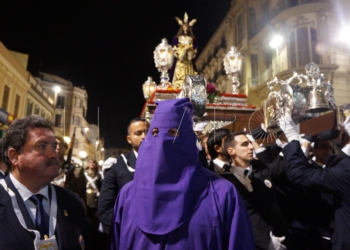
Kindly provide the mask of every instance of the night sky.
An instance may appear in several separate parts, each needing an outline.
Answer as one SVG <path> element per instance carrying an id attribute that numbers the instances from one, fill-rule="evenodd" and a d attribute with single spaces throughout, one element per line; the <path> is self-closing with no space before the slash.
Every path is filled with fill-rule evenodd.
<path id="1" fill-rule="evenodd" d="M 175 20 L 175 15 L 183 19 L 184 12 L 188 12 L 189 20 L 197 19 L 193 31 L 198 41 L 199 47 L 199 54 L 215 31 L 229 10 L 231 0 L 132 0 L 110 1 L 54 1 L 38 0 L 32 1 L 0 0 L 0 41 L 9 49 L 30 55 L 28 69 L 34 76 L 40 71 L 56 75 L 71 81 L 75 87 L 84 86 L 88 94 L 88 112 L 87 119 L 89 123 L 97 124 L 97 111 L 99 106 L 100 114 L 99 122 L 101 135 L 105 140 L 105 147 L 125 145 L 126 127 L 129 120 L 140 115 L 144 102 L 142 91 L 142 84 L 147 80 L 147 76 L 151 76 L 158 84 L 160 74 L 155 67 L 153 56 L 154 48 L 160 43 L 162 38 L 167 38 L 170 43 L 180 27 Z"/>

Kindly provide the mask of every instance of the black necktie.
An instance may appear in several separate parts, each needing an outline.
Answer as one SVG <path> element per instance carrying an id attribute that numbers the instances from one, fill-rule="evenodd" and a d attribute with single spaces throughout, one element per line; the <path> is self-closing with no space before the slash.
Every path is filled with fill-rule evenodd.
<path id="1" fill-rule="evenodd" d="M 249 171 L 247 168 L 245 171 L 244 169 L 244 177 L 246 177 L 248 175 Z"/>
<path id="2" fill-rule="evenodd" d="M 224 172 L 230 172 L 231 167 L 229 166 L 231 165 L 225 164 L 224 163 L 223 168 Z"/>
<path id="3" fill-rule="evenodd" d="M 40 233 L 41 235 L 41 239 L 44 239 L 44 235 L 47 235 L 48 237 L 49 231 L 49 216 L 45 211 L 42 202 L 44 196 L 40 194 L 35 194 L 37 195 L 34 195 L 29 198 L 36 206 L 36 216 L 35 220 L 36 228 Z"/>

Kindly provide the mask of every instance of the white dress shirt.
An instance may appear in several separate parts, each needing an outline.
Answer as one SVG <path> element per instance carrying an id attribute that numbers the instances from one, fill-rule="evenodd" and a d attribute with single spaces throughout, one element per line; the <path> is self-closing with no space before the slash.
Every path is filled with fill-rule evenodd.
<path id="1" fill-rule="evenodd" d="M 47 186 L 42 189 L 37 193 L 33 193 L 26 187 L 21 183 L 10 173 L 10 178 L 13 184 L 21 196 L 28 211 L 31 218 L 35 226 L 36 210 L 36 206 L 34 202 L 33 202 L 29 199 L 32 195 L 39 194 L 43 195 L 44 197 L 43 201 L 42 201 L 44 209 L 47 214 L 50 214 L 50 207 L 48 190 L 48 186 Z M 15 210 L 20 208 L 14 208 Z"/>
<path id="2" fill-rule="evenodd" d="M 247 188 L 249 192 L 251 192 L 253 191 L 253 187 L 252 187 L 250 178 L 249 177 L 252 171 L 252 166 L 250 165 L 246 168 L 239 167 L 233 166 L 231 166 L 231 171 L 238 180 Z"/>
<path id="3" fill-rule="evenodd" d="M 213 161 L 215 173 L 219 175 L 223 174 L 224 173 L 223 166 L 226 164 L 230 164 L 227 162 L 225 162 L 217 158 L 216 157 Z"/>
<path id="4" fill-rule="evenodd" d="M 346 155 L 350 156 L 350 144 L 346 144 L 342 149 L 342 150 Z"/>

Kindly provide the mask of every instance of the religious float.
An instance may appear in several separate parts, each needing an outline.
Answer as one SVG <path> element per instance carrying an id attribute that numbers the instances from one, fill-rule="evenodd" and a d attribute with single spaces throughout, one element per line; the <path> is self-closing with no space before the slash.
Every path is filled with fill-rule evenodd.
<path id="1" fill-rule="evenodd" d="M 290 78 L 283 80 L 276 77 L 266 85 L 270 92 L 262 108 L 258 109 L 254 106 L 248 105 L 246 95 L 239 93 L 240 82 L 239 77 L 242 71 L 242 63 L 244 58 L 233 45 L 223 59 L 225 72 L 232 83 L 232 93 L 219 93 L 213 83 L 207 83 L 206 79 L 194 70 L 192 61 L 195 57 L 197 52 L 197 45 L 191 29 L 196 20 L 189 21 L 186 12 L 183 20 L 176 18 L 180 28 L 171 46 L 166 39 L 162 39 L 161 43 L 155 48 L 154 55 L 155 66 L 161 74 L 159 86 L 149 77 L 143 85 L 143 93 L 146 100 L 140 115 L 150 121 L 156 107 L 156 102 L 176 98 L 189 97 L 194 107 L 194 124 L 204 124 L 204 130 L 208 133 L 214 129 L 225 126 L 233 131 L 241 131 L 245 130 L 253 135 L 255 139 L 268 144 L 275 141 L 281 132 L 278 123 L 278 119 L 288 112 L 295 122 L 300 124 L 300 132 L 306 134 L 315 134 L 328 129 L 340 129 L 345 116 L 350 114 L 350 104 L 344 105 L 340 107 L 336 105 L 333 95 L 333 90 L 331 82 L 326 80 L 316 64 L 311 62 L 305 66 L 306 75 L 295 72 Z"/>
<path id="2" fill-rule="evenodd" d="M 227 75 L 232 81 L 233 93 L 219 93 L 213 83 L 207 83 L 206 79 L 194 70 L 192 60 L 196 57 L 197 49 L 196 41 L 192 33 L 192 27 L 196 21 L 195 19 L 189 21 L 186 12 L 183 20 L 177 17 L 175 17 L 180 26 L 180 29 L 171 45 L 169 45 L 167 39 L 163 38 L 160 44 L 155 48 L 154 55 L 155 66 L 161 74 L 160 79 L 160 83 L 158 86 L 149 76 L 143 87 L 143 91 L 146 101 L 142 110 L 141 115 L 150 120 L 156 107 L 155 102 L 175 98 L 189 97 L 194 107 L 194 119 L 195 123 L 207 124 L 208 133 L 215 128 L 227 126 L 234 131 L 242 130 L 246 127 L 252 113 L 256 110 L 256 106 L 251 106 L 247 104 L 247 95 L 239 93 L 238 89 L 240 85 L 239 80 L 239 74 L 241 73 L 243 56 L 233 46 L 224 59 L 224 64 Z M 170 69 L 170 75 L 167 73 Z"/>

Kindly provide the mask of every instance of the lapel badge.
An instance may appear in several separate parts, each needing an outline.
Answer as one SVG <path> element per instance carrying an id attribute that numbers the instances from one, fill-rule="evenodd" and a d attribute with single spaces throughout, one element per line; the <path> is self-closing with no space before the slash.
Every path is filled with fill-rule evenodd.
<path id="1" fill-rule="evenodd" d="M 268 180 L 266 179 L 265 178 L 264 183 L 268 188 L 271 188 L 272 187 L 272 183 Z"/>
<path id="2" fill-rule="evenodd" d="M 64 216 L 68 216 L 68 212 L 65 210 L 63 210 L 63 212 Z"/>

